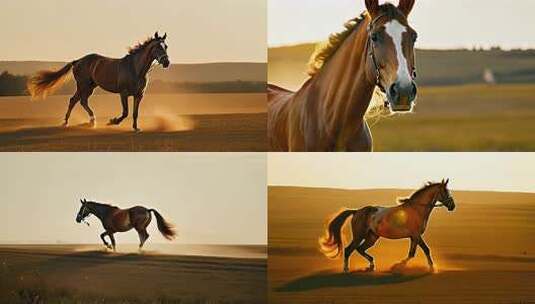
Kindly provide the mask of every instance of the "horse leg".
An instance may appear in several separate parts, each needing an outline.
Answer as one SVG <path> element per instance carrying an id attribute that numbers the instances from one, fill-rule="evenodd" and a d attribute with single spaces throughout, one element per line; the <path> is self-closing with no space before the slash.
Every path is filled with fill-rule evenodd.
<path id="1" fill-rule="evenodd" d="M 425 254 L 427 258 L 428 264 L 431 271 L 434 271 L 434 263 L 432 259 L 429 247 L 427 245 L 421 236 L 418 239 L 418 244 L 422 250 Z"/>
<path id="2" fill-rule="evenodd" d="M 411 240 L 409 252 L 407 258 L 400 263 L 404 265 L 406 264 L 415 257 L 417 246 L 417 240 L 414 238 L 409 239 Z"/>
<path id="3" fill-rule="evenodd" d="M 138 235 L 140 240 L 139 249 L 141 251 L 144 244 L 149 237 L 149 235 L 146 230 L 145 228 L 138 230 Z"/>
<path id="4" fill-rule="evenodd" d="M 349 273 L 350 271 L 350 266 L 349 261 L 352 254 L 357 249 L 358 245 L 358 244 L 355 239 L 350 245 L 345 248 L 344 253 L 344 271 L 345 273 Z"/>
<path id="5" fill-rule="evenodd" d="M 134 97 L 134 101 L 133 118 L 133 127 L 134 131 L 139 132 L 141 131 L 138 127 L 137 123 L 139 108 L 143 95 L 139 95 Z"/>
<path id="6" fill-rule="evenodd" d="M 79 91 L 77 90 L 76 92 L 71 98 L 69 102 L 69 105 L 66 113 L 64 122 L 63 126 L 67 126 L 68 125 L 68 121 L 70 117 L 72 111 L 74 107 L 80 100 L 81 99 Z"/>
<path id="7" fill-rule="evenodd" d="M 116 243 L 114 237 L 112 233 L 108 233 L 109 236 L 112 244 L 112 248 L 115 253 L 116 250 Z"/>
<path id="8" fill-rule="evenodd" d="M 112 248 L 109 243 L 105 240 L 105 236 L 108 235 L 109 235 L 107 231 L 105 232 L 103 232 L 100 236 L 101 239 L 106 247 L 106 248 L 111 249 L 112 249 Z"/>
<path id="9" fill-rule="evenodd" d="M 375 270 L 374 258 L 366 252 L 367 250 L 373 246 L 377 242 L 378 238 L 379 237 L 372 233 L 369 233 L 364 242 L 357 249 L 358 253 L 360 254 L 367 259 L 370 265 L 367 271 L 371 271 L 370 272 Z"/>
<path id="10" fill-rule="evenodd" d="M 90 118 L 90 125 L 94 127 L 95 125 L 96 127 L 96 121 L 94 113 L 90 107 L 89 108 L 88 101 L 89 97 L 92 95 L 95 87 L 94 86 L 90 88 L 87 91 L 82 94 L 81 99 L 81 104 L 88 114 Z"/>
<path id="11" fill-rule="evenodd" d="M 122 112 L 121 116 L 114 118 L 113 118 L 109 121 L 109 125 L 119 125 L 128 115 L 129 110 L 128 109 L 128 95 L 124 94 L 121 94 L 121 98 Z"/>

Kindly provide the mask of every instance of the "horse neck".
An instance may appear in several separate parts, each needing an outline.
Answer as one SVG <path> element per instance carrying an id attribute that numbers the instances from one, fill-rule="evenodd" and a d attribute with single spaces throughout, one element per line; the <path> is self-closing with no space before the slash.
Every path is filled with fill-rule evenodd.
<path id="1" fill-rule="evenodd" d="M 369 20 L 362 22 L 345 40 L 339 48 L 312 79 L 305 89 L 310 94 L 297 94 L 296 97 L 305 96 L 309 97 L 307 108 L 316 106 L 320 120 L 325 122 L 327 130 L 331 132 L 342 132 L 345 127 L 353 130 L 361 125 L 371 100 L 376 84 L 368 79 L 366 68 L 368 45 L 367 25 Z"/>
<path id="2" fill-rule="evenodd" d="M 91 206 L 91 210 L 94 215 L 102 221 L 105 219 L 109 212 L 113 207 L 104 205 L 102 204 L 92 204 Z"/>
<path id="3" fill-rule="evenodd" d="M 420 215 L 427 221 L 430 215 L 434 208 L 434 206 L 437 200 L 437 195 L 438 190 L 436 186 L 431 186 L 428 190 L 423 192 L 416 197 L 411 200 L 411 207 L 417 210 Z"/>
<path id="4" fill-rule="evenodd" d="M 144 77 L 148 72 L 149 71 L 153 61 L 150 57 L 150 52 L 151 46 L 149 45 L 142 50 L 133 55 L 133 61 L 135 72 L 137 77 L 140 78 Z"/>

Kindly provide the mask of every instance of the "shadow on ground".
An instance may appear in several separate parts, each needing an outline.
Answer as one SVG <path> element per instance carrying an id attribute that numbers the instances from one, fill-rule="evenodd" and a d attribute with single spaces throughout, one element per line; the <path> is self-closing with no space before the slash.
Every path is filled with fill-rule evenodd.
<path id="1" fill-rule="evenodd" d="M 432 275 L 426 268 L 412 268 L 408 271 L 402 273 L 398 271 L 388 272 L 364 272 L 342 273 L 336 273 L 332 271 L 325 271 L 316 273 L 299 278 L 285 284 L 275 289 L 278 292 L 300 292 L 326 288 L 341 288 L 348 287 L 371 286 L 394 284 L 398 284 L 416 280 Z"/>

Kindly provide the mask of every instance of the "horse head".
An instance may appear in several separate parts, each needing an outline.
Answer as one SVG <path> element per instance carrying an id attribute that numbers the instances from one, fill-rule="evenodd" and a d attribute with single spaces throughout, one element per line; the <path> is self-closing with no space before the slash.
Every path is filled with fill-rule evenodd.
<path id="1" fill-rule="evenodd" d="M 391 110 L 395 112 L 411 112 L 417 96 L 417 86 L 415 82 L 416 74 L 414 48 L 418 33 L 409 25 L 408 18 L 416 0 L 400 0 L 398 7 L 390 4 L 379 5 L 379 0 L 365 0 L 366 6 L 371 20 L 368 27 L 368 47 L 367 72 L 370 78 L 375 80 L 377 86 L 386 94 Z"/>
<path id="2" fill-rule="evenodd" d="M 449 179 L 445 180 L 442 180 L 439 194 L 438 193 L 437 201 L 444 205 L 446 207 L 447 207 L 448 211 L 454 211 L 456 207 L 454 199 L 450 192 L 448 188 L 449 180 Z"/>
<path id="3" fill-rule="evenodd" d="M 170 65 L 169 57 L 167 53 L 168 46 L 165 41 L 167 37 L 167 33 L 164 34 L 164 36 L 159 36 L 158 32 L 156 32 L 153 39 L 155 44 L 151 51 L 151 56 L 153 60 L 155 60 L 161 65 L 165 68 L 168 68 Z"/>
<path id="4" fill-rule="evenodd" d="M 81 206 L 78 213 L 76 217 L 76 222 L 79 223 L 80 223 L 86 219 L 90 214 L 90 209 L 88 206 L 88 201 L 85 199 L 79 201 L 81 202 Z"/>

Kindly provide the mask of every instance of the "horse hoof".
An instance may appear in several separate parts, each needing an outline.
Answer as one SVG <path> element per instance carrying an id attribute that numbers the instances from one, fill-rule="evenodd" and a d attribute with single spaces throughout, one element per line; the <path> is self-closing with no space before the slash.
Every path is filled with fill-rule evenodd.
<path id="1" fill-rule="evenodd" d="M 134 128 L 134 133 L 141 133 L 142 131 L 142 130 L 138 128 Z"/>

